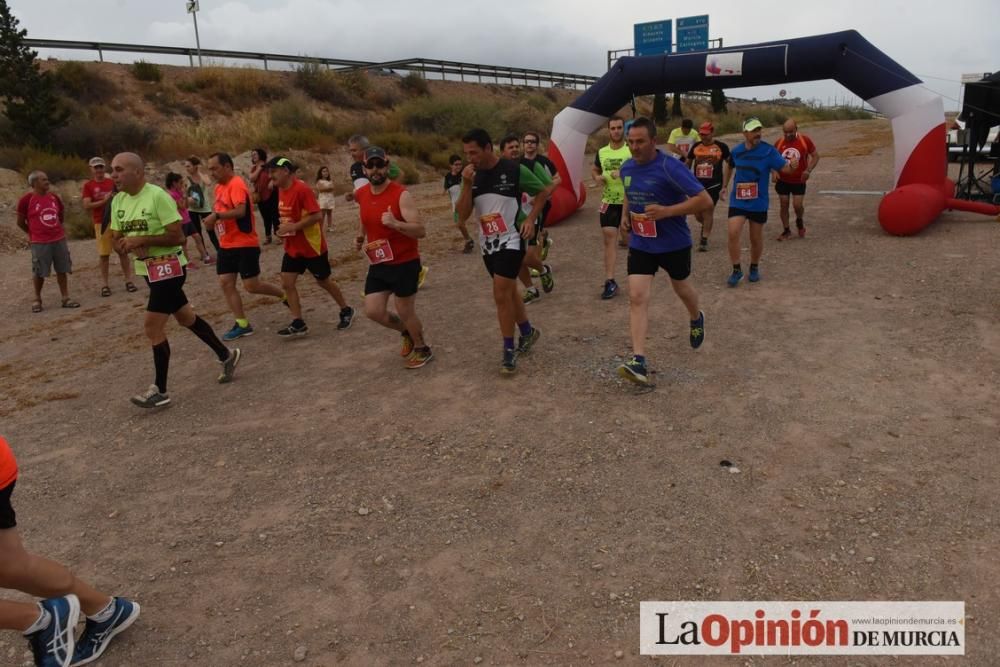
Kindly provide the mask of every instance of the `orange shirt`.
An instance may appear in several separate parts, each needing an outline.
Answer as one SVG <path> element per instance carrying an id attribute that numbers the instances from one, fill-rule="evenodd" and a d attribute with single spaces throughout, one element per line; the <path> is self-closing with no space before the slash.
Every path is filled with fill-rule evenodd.
<path id="1" fill-rule="evenodd" d="M 382 223 L 382 215 L 389 210 L 397 220 L 404 220 L 398 203 L 405 188 L 397 183 L 390 181 L 387 188 L 377 195 L 372 192 L 370 184 L 364 185 L 355 192 L 355 199 L 359 205 L 361 221 L 364 227 L 367 240 L 365 251 L 372 263 L 398 264 L 419 259 L 418 241 L 396 230 L 385 227 Z"/>
<path id="2" fill-rule="evenodd" d="M 251 247 L 260 247 L 259 238 L 257 234 L 253 212 L 253 203 L 248 187 L 242 178 L 234 175 L 226 184 L 217 184 L 215 188 L 215 199 L 213 210 L 218 213 L 230 211 L 236 208 L 242 203 L 246 203 L 246 214 L 240 219 L 231 218 L 217 221 L 215 225 L 215 230 L 221 247 L 225 249 Z"/>
<path id="3" fill-rule="evenodd" d="M 18 471 L 16 461 L 12 451 L 3 436 L 0 436 L 0 489 L 7 487 L 16 480 Z"/>
<path id="4" fill-rule="evenodd" d="M 318 202 L 311 188 L 296 177 L 288 189 L 279 189 L 279 203 L 278 210 L 280 223 L 296 223 L 309 215 L 321 211 Z M 285 251 L 289 256 L 299 258 L 310 258 L 319 256 L 327 252 L 327 246 L 320 221 L 306 228 L 298 230 L 292 235 L 283 237 Z"/>

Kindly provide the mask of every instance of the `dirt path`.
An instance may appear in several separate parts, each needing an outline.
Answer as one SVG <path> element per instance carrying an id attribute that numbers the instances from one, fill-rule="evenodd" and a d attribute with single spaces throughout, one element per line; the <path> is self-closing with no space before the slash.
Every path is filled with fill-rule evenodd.
<path id="1" fill-rule="evenodd" d="M 773 208 L 759 285 L 728 289 L 722 208 L 708 254 L 695 253 L 694 279 L 707 315 L 707 342 L 696 354 L 687 346 L 684 310 L 661 278 L 654 289 L 649 354 L 660 387 L 639 395 L 613 374 L 628 348 L 626 297 L 602 303 L 596 201 L 552 231 L 556 290 L 528 311 L 544 335 L 513 381 L 498 377 L 499 343 L 487 279 L 479 257 L 462 255 L 446 223 L 447 200 L 434 183 L 414 188 L 434 222 L 424 254 L 431 273 L 418 301 L 437 359 L 418 373 L 402 369 L 394 336 L 361 318 L 349 332 L 335 332 L 335 310 L 306 288 L 310 336 L 287 343 L 273 335 L 287 320 L 285 309 L 259 298 L 250 313 L 259 334 L 240 342 L 246 354 L 235 384 L 216 386 L 214 357 L 192 336 L 171 328 L 173 406 L 159 413 L 140 413 L 126 401 L 152 379 L 151 359 L 140 328 L 145 291 L 99 299 L 93 243 L 75 241 L 72 289 L 84 308 L 31 315 L 27 253 L 6 255 L 0 269 L 0 420 L 23 466 L 14 500 L 27 544 L 71 565 L 100 585 L 141 601 L 144 616 L 109 652 L 101 665 L 289 665 L 302 645 L 310 665 L 495 664 L 575 664 L 644 663 L 638 653 L 638 601 L 707 599 L 966 600 L 970 665 L 988 665 L 1000 651 L 1000 598 L 995 580 L 998 405 L 1000 228 L 973 215 L 949 214 L 915 239 L 888 238 L 874 222 L 878 197 L 820 195 L 824 189 L 878 190 L 891 186 L 891 147 L 865 122 L 803 128 L 830 154 L 816 170 L 807 199 L 808 239 L 773 243 L 780 226 Z M 334 271 L 357 306 L 364 264 L 348 252 L 353 212 L 341 205 L 332 254 L 346 260 Z M 187 294 L 220 332 L 230 321 L 211 271 L 192 272 Z M 0 663 L 22 663 L 23 641 L 0 635 Z M 263 261 L 270 273 L 279 267 L 280 250 L 268 246 Z M 662 664 L 734 665 L 695 658 Z M 852 658 L 850 665 L 888 664 L 884 659 Z M 747 659 L 739 664 L 790 664 L 784 660 Z M 857 156 L 859 136 L 877 148 Z M 718 465 L 725 458 L 741 469 L 736 475 Z M 55 304 L 55 284 L 46 287 L 47 306 Z"/>

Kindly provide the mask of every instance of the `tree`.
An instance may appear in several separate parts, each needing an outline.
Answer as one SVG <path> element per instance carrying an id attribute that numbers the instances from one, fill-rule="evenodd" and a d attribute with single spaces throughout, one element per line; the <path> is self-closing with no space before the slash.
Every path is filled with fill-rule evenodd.
<path id="1" fill-rule="evenodd" d="M 666 103 L 665 98 L 665 93 L 659 92 L 654 94 L 653 107 L 653 120 L 656 125 L 665 125 L 667 121 Z"/>
<path id="2" fill-rule="evenodd" d="M 24 42 L 27 31 L 20 28 L 17 18 L 12 15 L 6 0 L 0 0 L 0 98 L 4 103 L 4 115 L 12 122 L 14 136 L 26 138 L 31 143 L 38 146 L 50 145 L 53 132 L 67 123 L 70 114 L 56 94 L 51 76 L 47 73 L 42 73 L 37 62 L 37 53 L 26 46 Z"/>
<path id="3" fill-rule="evenodd" d="M 671 116 L 675 118 L 682 117 L 681 96 L 681 92 L 675 92 L 674 95 L 672 108 L 671 112 Z"/>
<path id="4" fill-rule="evenodd" d="M 722 89 L 711 89 L 711 105 L 714 113 L 727 113 L 727 101 L 725 93 Z"/>

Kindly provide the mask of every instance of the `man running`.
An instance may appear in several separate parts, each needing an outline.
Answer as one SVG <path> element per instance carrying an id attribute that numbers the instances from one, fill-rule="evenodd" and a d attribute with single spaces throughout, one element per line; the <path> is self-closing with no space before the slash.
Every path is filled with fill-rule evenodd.
<path id="1" fill-rule="evenodd" d="M 13 453 L 6 439 L 0 435 L 0 587 L 46 598 L 37 603 L 0 600 L 0 629 L 19 631 L 27 638 L 32 651 L 35 665 L 39 667 L 65 667 L 88 664 L 101 656 L 113 638 L 133 624 L 140 614 L 140 605 L 122 597 L 113 597 L 96 590 L 61 564 L 27 551 L 22 543 L 11 498 L 18 476 L 18 467 Z M 74 635 L 81 610 L 86 618 L 86 625 L 79 639 Z"/>
<path id="2" fill-rule="evenodd" d="M 259 279 L 261 247 L 255 225 L 250 191 L 243 179 L 235 176 L 233 160 L 227 153 L 214 153 L 209 158 L 208 168 L 216 183 L 214 211 L 202 221 L 206 227 L 214 228 L 221 247 L 217 255 L 216 268 L 222 290 L 235 319 L 235 325 L 223 336 L 223 340 L 229 341 L 254 334 L 254 330 L 247 319 L 242 300 L 236 286 L 237 274 L 241 278 L 245 289 L 250 293 L 274 296 L 287 303 L 281 288 Z"/>
<path id="3" fill-rule="evenodd" d="M 707 251 L 709 237 L 713 227 L 715 206 L 718 202 L 722 186 L 724 167 L 730 161 L 730 151 L 728 145 L 714 138 L 714 125 L 710 122 L 704 122 L 699 129 L 700 142 L 695 144 L 690 151 L 690 166 L 695 176 L 712 198 L 713 208 L 694 214 L 701 226 L 700 241 L 698 249 L 701 253 Z"/>
<path id="4" fill-rule="evenodd" d="M 685 216 L 709 209 L 712 204 L 711 197 L 683 164 L 656 149 L 656 127 L 648 118 L 636 118 L 628 132 L 628 144 L 633 157 L 620 167 L 625 191 L 625 205 L 630 214 L 625 223 L 631 230 L 628 264 L 630 315 L 630 326 L 633 354 L 618 370 L 619 376 L 641 385 L 650 386 L 645 350 L 648 327 L 648 309 L 653 277 L 660 267 L 667 272 L 673 289 L 686 308 L 690 317 L 689 339 L 691 347 L 697 349 L 703 343 L 705 316 L 699 309 L 698 294 L 690 283 L 692 239 Z"/>
<path id="5" fill-rule="evenodd" d="M 528 353 L 540 336 L 540 331 L 529 323 L 523 302 L 518 293 L 517 278 L 524 258 L 526 240 L 535 234 L 538 219 L 546 199 L 540 195 L 546 187 L 530 170 L 514 161 L 496 156 L 491 138 L 485 129 L 476 128 L 463 135 L 463 149 L 469 162 L 463 170 L 463 189 L 456 207 L 460 220 L 466 220 L 474 211 L 480 228 L 480 244 L 486 268 L 492 279 L 493 293 L 503 344 L 501 374 L 507 376 L 515 374 L 518 354 Z M 525 214 L 520 205 L 522 191 L 536 197 L 531 211 Z M 516 322 L 520 335 L 518 346 L 514 347 L 514 332 Z"/>
<path id="6" fill-rule="evenodd" d="M 425 230 L 413 197 L 403 186 L 388 179 L 390 163 L 384 150 L 376 146 L 370 146 L 363 152 L 365 173 L 369 182 L 354 193 L 360 209 L 360 220 L 356 242 L 357 251 L 363 249 L 370 263 L 365 285 L 365 313 L 368 318 L 387 328 L 400 332 L 402 340 L 401 354 L 408 369 L 421 368 L 433 358 L 433 353 L 424 340 L 422 323 L 416 314 L 415 304 L 420 266 L 418 239 L 425 237 Z M 387 310 L 390 295 L 394 297 L 396 313 Z"/>
<path id="7" fill-rule="evenodd" d="M 272 159 L 266 166 L 279 192 L 279 225 L 275 234 L 284 241 L 284 254 L 281 267 L 282 284 L 293 319 L 290 325 L 278 331 L 278 336 L 289 338 L 308 333 L 308 327 L 302 317 L 301 298 L 296 286 L 297 278 L 307 270 L 312 274 L 318 285 L 328 293 L 340 307 L 337 329 L 342 330 L 350 328 L 355 311 L 347 303 L 337 283 L 333 280 L 326 240 L 321 227 L 322 215 L 318 202 L 311 188 L 295 176 L 296 166 L 287 158 L 279 156 Z"/>
<path id="8" fill-rule="evenodd" d="M 608 145 L 601 148 L 597 152 L 592 170 L 595 186 L 602 188 L 602 196 L 599 211 L 599 219 L 603 240 L 605 281 L 601 299 L 612 299 L 620 290 L 614 276 L 616 261 L 616 241 L 623 229 L 622 218 L 624 197 L 625 193 L 620 174 L 621 165 L 632 156 L 625 141 L 624 122 L 622 118 L 616 115 L 609 118 L 608 125 L 610 140 Z"/>
<path id="9" fill-rule="evenodd" d="M 171 351 L 166 334 L 166 326 L 171 315 L 214 351 L 222 367 L 218 383 L 231 382 L 241 355 L 239 348 L 230 350 L 221 342 L 207 322 L 195 314 L 183 290 L 187 259 L 181 247 L 183 240 L 180 215 L 173 199 L 162 188 L 146 182 L 143 160 L 135 153 L 120 153 L 112 160 L 112 174 L 119 191 L 111 203 L 111 226 L 116 247 L 135 256 L 134 268 L 136 275 L 143 276 L 150 289 L 144 321 L 144 329 L 152 347 L 155 373 L 155 381 L 145 393 L 131 398 L 132 403 L 142 408 L 155 408 L 170 404 L 167 381 Z"/>
<path id="10" fill-rule="evenodd" d="M 774 175 L 775 191 L 779 197 L 780 208 L 779 213 L 783 230 L 776 240 L 781 241 L 791 238 L 789 211 L 790 196 L 796 216 L 796 224 L 798 236 L 804 238 L 806 231 L 803 218 L 804 214 L 804 200 L 806 185 L 811 173 L 819 162 L 820 156 L 812 140 L 807 136 L 798 132 L 796 122 L 789 118 L 783 125 L 783 135 L 775 144 L 776 149 L 787 160 L 796 160 L 799 166 L 793 173 L 779 173 Z"/>
<path id="11" fill-rule="evenodd" d="M 50 181 L 44 172 L 36 170 L 29 174 L 28 183 L 32 190 L 21 197 L 16 206 L 16 225 L 27 234 L 31 247 L 34 298 L 32 313 L 42 312 L 42 289 L 54 266 L 63 308 L 79 308 L 81 304 L 69 297 L 68 284 L 68 274 L 72 273 L 72 262 L 63 224 L 65 211 L 61 198 L 51 190 Z"/>
<path id="12" fill-rule="evenodd" d="M 103 225 L 106 206 L 115 193 L 113 180 L 106 175 L 106 164 L 102 157 L 94 157 L 89 162 L 92 178 L 85 183 L 82 189 L 82 204 L 84 209 L 90 211 L 93 222 L 98 251 L 100 272 L 103 286 L 100 293 L 102 297 L 110 297 L 112 293 L 109 284 L 109 276 L 110 256 L 113 250 L 112 235 L 110 228 Z M 125 281 L 125 287 L 128 292 L 136 292 L 137 288 L 132 281 L 131 263 L 126 254 L 116 252 Z"/>
<path id="13" fill-rule="evenodd" d="M 461 172 L 464 166 L 461 157 L 457 155 L 451 155 L 449 158 L 449 171 L 444 178 L 444 191 L 450 197 L 453 214 L 453 220 L 455 225 L 462 235 L 465 241 L 463 249 L 463 253 L 468 254 L 473 251 L 475 244 L 469 233 L 465 221 L 459 221 L 455 207 L 461 192 L 462 181 Z"/>
<path id="14" fill-rule="evenodd" d="M 762 124 L 758 118 L 750 117 L 743 123 L 745 141 L 732 149 L 730 162 L 726 166 L 723 186 L 719 194 L 724 196 L 735 173 L 735 182 L 729 199 L 728 226 L 728 248 L 732 266 L 732 272 L 727 280 L 728 287 L 736 287 L 744 276 L 740 262 L 742 228 L 749 220 L 750 260 L 748 279 L 750 283 L 760 281 L 759 263 L 763 250 L 763 226 L 767 221 L 769 176 L 772 170 L 791 173 L 798 167 L 797 161 L 786 161 L 773 146 L 761 141 Z"/>
<path id="15" fill-rule="evenodd" d="M 677 156 L 682 162 L 687 163 L 689 153 L 692 146 L 700 140 L 699 133 L 693 129 L 693 121 L 688 118 L 683 118 L 680 128 L 676 128 L 670 132 L 666 147 L 669 152 Z"/>
<path id="16" fill-rule="evenodd" d="M 549 196 L 562 181 L 555 166 L 548 158 L 539 152 L 540 135 L 535 132 L 526 132 L 522 138 L 522 148 L 520 162 L 541 181 L 546 185 L 541 196 L 545 197 L 545 204 L 539 217 L 538 230 L 528 241 L 525 260 L 518 276 L 527 289 L 522 298 L 527 304 L 537 300 L 540 296 L 538 288 L 533 286 L 532 275 L 539 275 L 543 291 L 549 294 L 555 287 L 551 267 L 542 263 L 547 257 L 551 243 L 544 225 L 551 206 Z M 533 197 L 526 193 L 522 193 L 522 208 L 527 215 L 533 205 Z"/>

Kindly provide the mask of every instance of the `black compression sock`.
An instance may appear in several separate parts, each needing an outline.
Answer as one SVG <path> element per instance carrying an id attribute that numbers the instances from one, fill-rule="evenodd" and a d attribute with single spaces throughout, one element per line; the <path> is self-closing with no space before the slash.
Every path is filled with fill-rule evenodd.
<path id="1" fill-rule="evenodd" d="M 154 360 L 155 376 L 155 383 L 159 391 L 165 395 L 167 392 L 167 380 L 170 356 L 170 346 L 166 339 L 159 344 L 152 346 Z"/>
<path id="2" fill-rule="evenodd" d="M 740 264 L 734 264 L 733 267 L 733 273 L 738 273 L 742 272 L 742 269 Z"/>
<path id="3" fill-rule="evenodd" d="M 224 361 L 228 359 L 230 354 L 229 350 L 217 336 L 209 324 L 198 315 L 195 320 L 188 328 L 216 353 L 219 360 Z"/>

